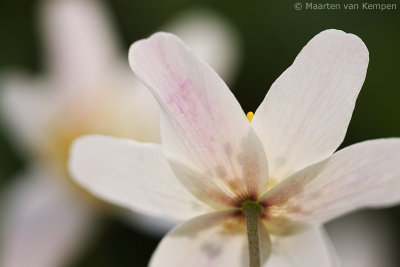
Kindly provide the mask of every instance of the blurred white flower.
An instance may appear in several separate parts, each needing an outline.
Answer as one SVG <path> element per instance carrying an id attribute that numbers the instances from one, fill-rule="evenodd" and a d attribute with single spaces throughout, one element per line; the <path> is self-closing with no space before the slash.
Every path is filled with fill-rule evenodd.
<path id="1" fill-rule="evenodd" d="M 11 135 L 15 138 L 16 144 L 32 165 L 9 191 L 1 212 L 3 218 L 8 218 L 1 229 L 3 233 L 0 242 L 0 267 L 51 267 L 63 265 L 77 250 L 77 243 L 84 243 L 89 236 L 88 228 L 93 228 L 93 216 L 105 207 L 78 187 L 69 177 L 66 170 L 68 150 L 71 141 L 82 134 L 97 133 L 159 143 L 159 112 L 157 104 L 151 95 L 132 73 L 126 57 L 119 54 L 120 48 L 106 12 L 99 2 L 78 0 L 52 0 L 43 2 L 40 11 L 41 25 L 45 47 L 44 51 L 46 72 L 42 77 L 30 77 L 21 73 L 12 73 L 3 76 L 1 97 L 3 118 L 8 123 Z M 194 17 L 182 15 L 182 19 L 175 20 L 174 25 L 179 28 L 180 23 L 194 26 L 192 32 L 171 28 L 169 29 L 195 45 L 201 39 L 199 54 L 212 62 L 223 62 L 235 54 L 238 40 L 228 23 L 215 14 L 203 11 L 190 11 Z M 139 218 L 149 228 L 157 233 L 171 227 L 171 223 L 150 218 Z M 229 66 L 215 63 L 219 71 L 223 74 L 233 73 L 237 65 L 234 59 Z M 207 30 L 203 24 L 209 25 L 210 18 L 214 26 Z M 225 48 L 228 53 L 220 53 Z M 193 38 L 195 34 L 199 39 Z"/>
<path id="2" fill-rule="evenodd" d="M 93 230 L 94 212 L 87 205 L 78 198 L 71 197 L 71 192 L 65 189 L 65 185 L 54 179 L 55 174 L 44 168 L 31 168 L 24 177 L 20 177 L 6 192 L 6 201 L 1 208 L 8 213 L 3 214 L 1 221 L 2 238 L 0 244 L 1 257 L 0 262 L 2 267 L 18 267 L 27 266 L 31 267 L 60 266 L 61 262 L 66 262 L 85 245 L 85 240 L 77 236 L 88 236 Z"/>
<path id="3" fill-rule="evenodd" d="M 131 66 L 153 94 L 161 108 L 161 125 L 162 145 L 96 135 L 83 137 L 75 141 L 71 151 L 70 170 L 76 180 L 90 191 L 110 201 L 143 213 L 167 217 L 185 222 L 167 234 L 159 245 L 150 262 L 150 266 L 264 266 L 268 267 L 319 266 L 339 266 L 338 260 L 321 224 L 352 210 L 367 206 L 375 207 L 392 205 L 400 201 L 400 170 L 398 163 L 400 156 L 400 139 L 384 139 L 368 141 L 353 145 L 334 153 L 344 138 L 358 94 L 365 79 L 369 58 L 368 50 L 357 36 L 336 30 L 327 30 L 314 37 L 302 50 L 292 65 L 274 83 L 256 113 L 247 120 L 244 112 L 226 85 L 212 69 L 199 59 L 174 34 L 160 33 L 132 44 L 129 57 Z"/>

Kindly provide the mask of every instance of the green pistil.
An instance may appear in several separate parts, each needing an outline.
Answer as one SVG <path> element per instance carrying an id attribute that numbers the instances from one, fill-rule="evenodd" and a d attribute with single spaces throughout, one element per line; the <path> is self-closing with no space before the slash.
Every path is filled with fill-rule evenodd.
<path id="1" fill-rule="evenodd" d="M 259 218 L 261 213 L 263 209 L 259 203 L 252 201 L 247 201 L 243 203 L 242 208 L 243 213 L 246 219 L 247 232 L 249 251 L 249 259 L 250 267 L 260 267 L 260 241 L 259 222 Z"/>

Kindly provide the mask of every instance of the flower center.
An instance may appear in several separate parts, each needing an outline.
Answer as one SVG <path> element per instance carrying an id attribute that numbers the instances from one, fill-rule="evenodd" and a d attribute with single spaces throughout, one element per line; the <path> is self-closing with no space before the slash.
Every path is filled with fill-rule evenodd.
<path id="1" fill-rule="evenodd" d="M 241 208 L 242 212 L 246 215 L 246 213 L 250 212 L 259 215 L 261 215 L 263 211 L 263 208 L 258 202 L 249 200 L 248 201 L 244 201 Z"/>

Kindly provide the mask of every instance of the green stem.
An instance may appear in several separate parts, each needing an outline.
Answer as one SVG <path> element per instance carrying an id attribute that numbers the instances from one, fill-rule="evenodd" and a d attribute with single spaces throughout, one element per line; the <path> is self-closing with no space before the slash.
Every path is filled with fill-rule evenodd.
<path id="1" fill-rule="evenodd" d="M 259 215 L 261 214 L 262 210 L 261 206 L 257 203 L 252 201 L 246 201 L 242 206 L 242 210 L 244 214 L 246 219 L 247 233 L 249 252 L 249 259 L 250 267 L 260 267 L 260 243 L 259 220 Z"/>

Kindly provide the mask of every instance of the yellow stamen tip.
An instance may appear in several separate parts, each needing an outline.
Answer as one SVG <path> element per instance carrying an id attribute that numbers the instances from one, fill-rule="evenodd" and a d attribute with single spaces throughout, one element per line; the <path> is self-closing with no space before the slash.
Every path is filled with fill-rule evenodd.
<path id="1" fill-rule="evenodd" d="M 247 114 L 247 118 L 249 121 L 250 122 L 251 122 L 254 115 L 253 112 L 248 112 Z"/>

